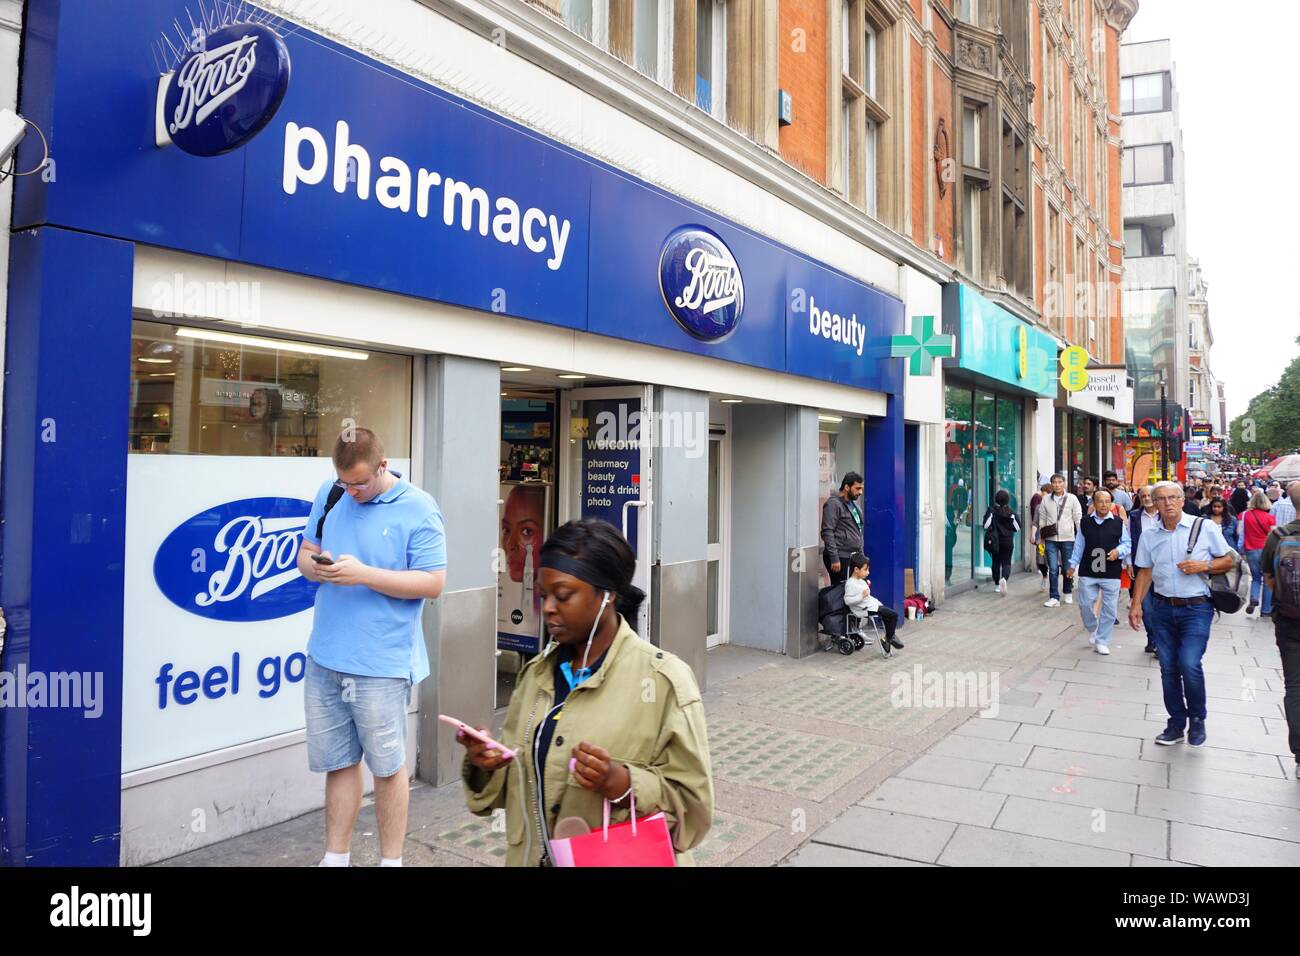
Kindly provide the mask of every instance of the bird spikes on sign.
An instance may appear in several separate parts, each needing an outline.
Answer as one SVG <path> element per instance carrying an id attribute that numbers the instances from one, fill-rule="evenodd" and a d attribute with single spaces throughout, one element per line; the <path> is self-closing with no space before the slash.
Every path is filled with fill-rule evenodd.
<path id="1" fill-rule="evenodd" d="M 172 29 L 164 32 L 150 47 L 155 67 L 161 75 L 172 72 L 193 52 L 203 49 L 208 35 L 237 23 L 251 23 L 266 27 L 283 37 L 285 20 L 242 0 L 197 0 L 198 8 L 197 18 L 189 6 L 185 8 L 185 24 L 178 18 L 173 20 Z"/>

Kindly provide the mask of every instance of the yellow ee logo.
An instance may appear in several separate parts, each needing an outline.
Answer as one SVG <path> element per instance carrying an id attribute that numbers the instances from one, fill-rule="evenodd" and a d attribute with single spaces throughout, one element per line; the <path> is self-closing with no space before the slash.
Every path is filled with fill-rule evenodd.
<path id="1" fill-rule="evenodd" d="M 1016 340 L 1018 359 L 1018 376 L 1022 379 L 1027 377 L 1028 371 L 1028 336 L 1026 327 L 1020 326 L 1017 330 L 1017 340 Z"/>
<path id="2" fill-rule="evenodd" d="M 1063 371 L 1060 376 L 1060 382 L 1067 391 L 1076 392 L 1086 387 L 1090 377 L 1086 367 L 1089 361 L 1089 356 L 1087 350 L 1080 346 L 1070 346 L 1061 352 L 1059 361 Z"/>

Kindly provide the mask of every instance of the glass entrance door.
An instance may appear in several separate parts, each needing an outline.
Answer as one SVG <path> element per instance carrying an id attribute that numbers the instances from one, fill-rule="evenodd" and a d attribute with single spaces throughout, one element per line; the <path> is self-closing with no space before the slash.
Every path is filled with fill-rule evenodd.
<path id="1" fill-rule="evenodd" d="M 635 621 L 628 621 L 647 640 L 650 634 L 650 569 L 652 561 L 653 496 L 652 455 L 655 440 L 652 415 L 644 413 L 653 408 L 651 386 L 621 386 L 606 388 L 576 389 L 566 392 L 562 400 L 561 435 L 568 439 L 566 465 L 561 471 L 561 522 L 585 517 L 605 520 L 623 532 L 638 559 L 633 584 L 647 594 Z"/>

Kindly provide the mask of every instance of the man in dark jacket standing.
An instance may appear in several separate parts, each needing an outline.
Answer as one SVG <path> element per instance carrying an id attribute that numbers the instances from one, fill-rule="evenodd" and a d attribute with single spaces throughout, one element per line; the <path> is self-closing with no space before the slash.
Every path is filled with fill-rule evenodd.
<path id="1" fill-rule="evenodd" d="M 861 496 L 864 488 L 863 477 L 855 472 L 849 472 L 843 478 L 838 495 L 828 498 L 823 507 L 821 526 L 822 558 L 832 584 L 846 579 L 848 571 L 848 558 L 855 552 L 864 551 L 862 514 L 856 503 Z"/>
<path id="2" fill-rule="evenodd" d="M 1294 537 L 1300 535 L 1300 520 L 1292 520 L 1284 526 L 1279 525 L 1271 531 L 1266 541 L 1261 561 L 1266 585 L 1274 591 L 1273 614 L 1276 641 L 1281 657 L 1284 680 L 1284 696 L 1283 705 L 1289 732 L 1289 745 L 1296 759 L 1295 777 L 1300 781 L 1300 618 L 1291 616 L 1295 611 L 1295 606 L 1286 593 L 1278 595 L 1279 583 L 1274 577 L 1277 553 L 1282 537 Z M 1288 489 L 1289 502 L 1300 512 L 1300 482 L 1292 482 Z"/>

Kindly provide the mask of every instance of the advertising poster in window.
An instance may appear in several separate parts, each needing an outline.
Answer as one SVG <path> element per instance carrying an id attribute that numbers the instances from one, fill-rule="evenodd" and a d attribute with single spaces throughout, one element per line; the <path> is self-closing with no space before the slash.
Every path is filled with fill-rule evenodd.
<path id="1" fill-rule="evenodd" d="M 542 646 L 541 597 L 537 582 L 540 571 L 540 552 L 552 520 L 553 484 L 540 482 L 505 482 L 500 485 L 500 497 L 503 503 L 498 561 L 497 648 L 527 653 L 538 653 Z"/>
<path id="2" fill-rule="evenodd" d="M 583 404 L 584 419 L 572 419 L 570 437 L 581 441 L 580 469 L 581 513 L 583 517 L 602 519 L 622 531 L 625 503 L 641 500 L 640 450 L 641 400 L 633 398 L 586 400 Z M 637 551 L 637 524 L 635 515 L 629 514 L 627 537 L 633 551 Z"/>

